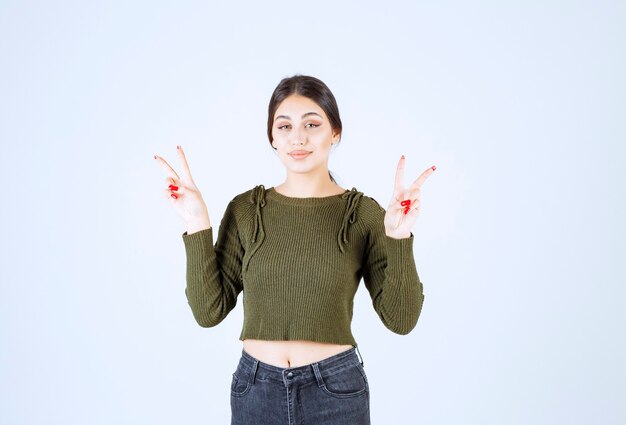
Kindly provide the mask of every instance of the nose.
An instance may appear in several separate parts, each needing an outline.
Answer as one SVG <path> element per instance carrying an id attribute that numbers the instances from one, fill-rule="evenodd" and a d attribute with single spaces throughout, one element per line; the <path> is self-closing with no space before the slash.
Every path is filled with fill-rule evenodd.
<path id="1" fill-rule="evenodd" d="M 294 128 L 291 133 L 291 144 L 294 145 L 304 145 L 306 142 L 306 136 L 302 130 L 295 128 Z"/>

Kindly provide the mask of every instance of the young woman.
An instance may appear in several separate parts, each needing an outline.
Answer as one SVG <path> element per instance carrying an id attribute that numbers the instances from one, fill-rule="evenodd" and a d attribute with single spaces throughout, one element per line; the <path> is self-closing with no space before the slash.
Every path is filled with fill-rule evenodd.
<path id="1" fill-rule="evenodd" d="M 239 293 L 243 291 L 244 321 L 240 338 L 243 342 L 242 354 L 232 378 L 231 391 L 232 424 L 370 424 L 369 388 L 362 360 L 356 355 L 357 344 L 350 330 L 354 296 L 362 277 L 373 303 L 373 307 L 386 327 L 399 334 L 408 334 L 416 325 L 423 302 L 423 288 L 416 270 L 412 249 L 413 236 L 411 231 L 419 212 L 421 186 L 436 167 L 429 167 L 408 189 L 403 186 L 404 156 L 399 160 L 391 202 L 386 211 L 373 199 L 354 189 L 340 188 L 329 173 L 328 162 L 331 148 L 341 140 L 342 126 L 335 98 L 324 82 L 312 77 L 297 75 L 282 80 L 276 88 L 269 103 L 267 132 L 270 143 L 286 170 L 285 182 L 268 189 L 261 185 L 234 197 L 227 207 L 214 246 L 212 228 L 206 205 L 193 179 L 182 147 L 177 149 L 182 165 L 182 176 L 178 175 L 162 157 L 154 156 L 167 172 L 165 195 L 187 224 L 183 237 L 187 258 L 187 280 L 186 295 L 196 321 L 203 327 L 216 326 L 235 307 Z"/>

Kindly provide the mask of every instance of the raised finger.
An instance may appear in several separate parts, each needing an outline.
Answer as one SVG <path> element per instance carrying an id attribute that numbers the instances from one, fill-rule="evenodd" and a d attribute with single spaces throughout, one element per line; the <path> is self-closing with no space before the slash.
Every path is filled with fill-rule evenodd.
<path id="1" fill-rule="evenodd" d="M 422 173 L 413 183 L 409 189 L 410 190 L 412 191 L 421 188 L 422 185 L 430 175 L 434 172 L 436 168 L 435 166 L 431 166 Z"/>
<path id="2" fill-rule="evenodd" d="M 161 157 L 155 154 L 154 158 L 161 166 L 165 171 L 169 177 L 175 179 L 180 180 L 179 176 L 178 175 L 170 165 Z"/>
<path id="3" fill-rule="evenodd" d="M 180 158 L 182 163 L 182 172 L 184 179 L 190 182 L 195 185 L 193 181 L 187 160 L 183 150 L 181 146 L 177 146 L 177 150 L 179 153 Z"/>
<path id="4" fill-rule="evenodd" d="M 395 176 L 394 191 L 394 196 L 397 197 L 401 195 L 403 184 L 403 180 L 405 164 L 405 158 L 403 154 L 398 163 Z"/>

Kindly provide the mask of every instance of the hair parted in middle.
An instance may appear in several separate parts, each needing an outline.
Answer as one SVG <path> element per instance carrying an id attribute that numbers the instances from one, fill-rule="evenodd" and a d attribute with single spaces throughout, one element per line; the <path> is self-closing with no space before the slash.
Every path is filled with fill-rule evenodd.
<path id="1" fill-rule="evenodd" d="M 324 82 L 315 77 L 303 75 L 294 75 L 294 76 L 282 79 L 275 89 L 270 99 L 268 107 L 268 112 L 267 133 L 270 144 L 273 142 L 272 134 L 272 130 L 275 113 L 281 103 L 288 97 L 292 95 L 299 95 L 310 99 L 319 105 L 329 119 L 332 128 L 341 138 L 342 128 L 342 124 L 336 100 L 333 94 Z"/>

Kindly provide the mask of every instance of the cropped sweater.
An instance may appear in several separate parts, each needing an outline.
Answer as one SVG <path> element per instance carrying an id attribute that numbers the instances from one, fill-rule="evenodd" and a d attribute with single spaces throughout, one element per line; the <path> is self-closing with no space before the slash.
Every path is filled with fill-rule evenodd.
<path id="1" fill-rule="evenodd" d="M 415 327 L 423 304 L 423 288 L 416 269 L 412 251 L 413 235 L 405 239 L 394 239 L 386 235 L 383 222 L 385 211 L 375 200 L 354 189 L 339 195 L 317 198 L 292 198 L 280 194 L 272 188 L 258 187 L 236 196 L 226 207 L 215 245 L 211 228 L 183 235 L 187 261 L 185 293 L 194 316 L 200 326 L 209 327 L 219 324 L 235 306 L 239 293 L 243 292 L 244 321 L 239 339 L 284 340 L 305 340 L 357 346 L 351 330 L 354 297 L 362 277 L 371 298 L 374 309 L 385 326 L 397 334 L 407 334 Z"/>

